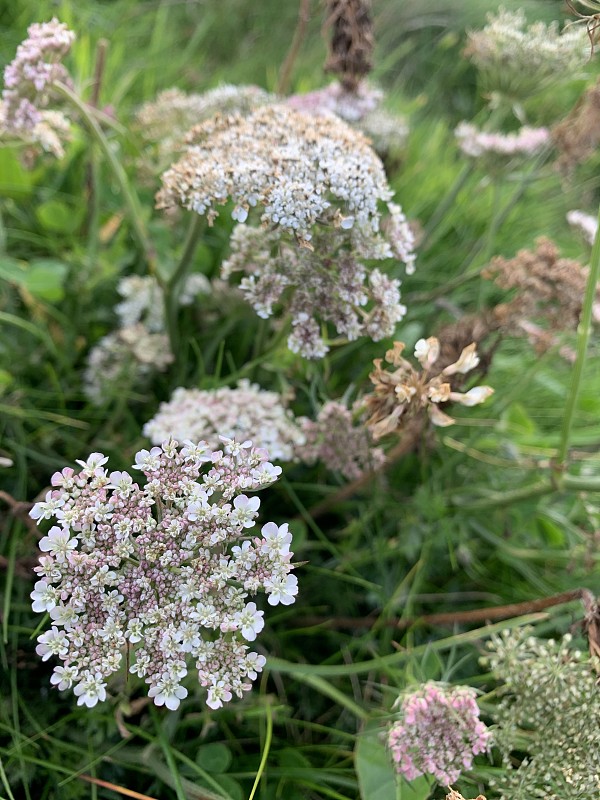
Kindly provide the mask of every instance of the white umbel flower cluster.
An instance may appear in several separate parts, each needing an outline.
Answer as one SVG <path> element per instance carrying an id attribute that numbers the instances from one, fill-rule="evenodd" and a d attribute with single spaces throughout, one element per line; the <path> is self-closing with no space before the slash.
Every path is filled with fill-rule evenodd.
<path id="1" fill-rule="evenodd" d="M 211 223 L 218 214 L 217 207 L 232 199 L 235 205 L 233 216 L 239 222 L 244 222 L 253 207 L 261 207 L 261 221 L 294 235 L 305 245 L 312 239 L 312 229 L 326 211 L 339 212 L 340 222 L 350 228 L 354 225 L 377 233 L 381 215 L 380 204 L 391 199 L 392 193 L 388 185 L 382 163 L 371 148 L 367 139 L 333 116 L 314 117 L 296 112 L 284 105 L 272 105 L 258 109 L 245 117 L 238 115 L 218 116 L 194 128 L 187 137 L 188 149 L 184 157 L 162 176 L 163 186 L 157 197 L 158 208 L 182 206 L 207 217 Z"/>
<path id="2" fill-rule="evenodd" d="M 164 371 L 173 360 L 168 337 L 165 331 L 164 296 L 154 276 L 126 276 L 119 282 L 118 291 L 123 299 L 115 308 L 119 321 L 118 328 L 104 337 L 90 350 L 83 378 L 85 394 L 91 402 L 100 405 L 117 390 L 122 391 L 123 386 L 143 383 L 152 373 Z M 198 295 L 208 293 L 212 290 L 206 277 L 200 274 L 191 274 L 186 280 L 179 298 L 180 305 L 190 305 Z"/>
<path id="3" fill-rule="evenodd" d="M 202 93 L 187 94 L 176 88 L 169 89 L 162 92 L 153 100 L 142 105 L 137 112 L 134 123 L 140 134 L 144 147 L 141 164 L 145 166 L 152 165 L 151 171 L 155 174 L 169 166 L 185 149 L 183 142 L 185 134 L 194 126 L 218 113 L 228 114 L 237 113 L 244 115 L 261 106 L 273 103 L 277 97 L 254 85 L 240 86 L 224 84 Z"/>
<path id="4" fill-rule="evenodd" d="M 188 692 L 182 683 L 193 661 L 201 685 L 207 689 L 207 705 L 214 709 L 248 690 L 265 663 L 265 657 L 247 648 L 264 626 L 264 613 L 250 597 L 263 590 L 269 605 L 292 604 L 298 589 L 290 552 L 291 535 L 286 524 L 267 523 L 255 534 L 260 499 L 247 495 L 275 481 L 282 470 L 268 462 L 266 451 L 223 437 L 222 449 L 212 452 L 206 443 L 185 442 L 182 448 L 173 440 L 137 453 L 133 469 L 147 478 L 143 487 L 127 471 L 106 471 L 107 456 L 93 452 L 77 472 L 68 467 L 52 475 L 52 491 L 30 511 L 34 520 L 57 520 L 39 544 L 42 554 L 36 571 L 39 578 L 31 595 L 35 612 L 49 612 L 51 628 L 38 637 L 37 653 L 45 660 L 55 655 L 60 661 L 50 681 L 60 689 L 73 689 L 79 704 L 91 707 L 107 698 L 107 680 L 120 669 L 127 648 L 131 659 L 130 672 L 144 679 L 155 704 L 175 710 Z"/>
<path id="5" fill-rule="evenodd" d="M 312 117 L 278 104 L 257 109 L 247 116 L 219 116 L 194 128 L 187 137 L 189 149 L 182 159 L 163 175 L 163 187 L 157 196 L 157 206 L 166 210 L 180 205 L 214 221 L 219 206 L 233 200 L 233 218 L 240 223 L 252 220 L 254 207 L 260 210 L 261 231 L 252 226 L 236 228 L 232 240 L 232 254 L 222 267 L 224 278 L 237 270 L 247 274 L 240 287 L 259 315 L 266 318 L 274 314 L 274 305 L 291 315 L 292 331 L 288 341 L 290 349 L 308 358 L 322 358 L 328 349 L 320 322 L 331 322 L 341 336 L 351 340 L 365 334 L 376 340 L 392 334 L 406 310 L 400 302 L 400 282 L 375 269 L 370 272 L 362 260 L 398 259 L 405 263 L 408 274 L 414 270 L 414 236 L 399 205 L 391 202 L 392 195 L 382 164 L 365 137 L 331 114 Z"/>
<path id="6" fill-rule="evenodd" d="M 368 248 L 370 241 L 339 228 L 318 229 L 313 240 L 314 249 L 300 248 L 293 242 L 283 242 L 278 231 L 239 225 L 234 229 L 231 239 L 231 255 L 222 265 L 222 277 L 227 278 L 236 271 L 246 274 L 238 287 L 260 317 L 269 319 L 281 307 L 290 315 L 292 329 L 288 339 L 288 348 L 306 358 L 322 358 L 329 349 L 322 335 L 322 322 L 330 323 L 339 335 L 351 341 L 366 334 L 376 341 L 393 334 L 397 323 L 405 315 L 406 307 L 400 303 L 400 282 L 390 278 L 378 269 L 368 270 L 360 257 L 377 258 L 381 250 Z"/>
<path id="7" fill-rule="evenodd" d="M 517 156 L 531 156 L 549 146 L 551 141 L 549 129 L 545 128 L 534 128 L 527 126 L 522 127 L 518 132 L 505 134 L 497 132 L 488 132 L 480 130 L 470 123 L 462 121 L 455 130 L 455 137 L 460 148 L 465 155 L 474 158 L 488 157 L 496 160 L 501 159 L 505 160 Z"/>
<path id="8" fill-rule="evenodd" d="M 488 15 L 488 23 L 482 30 L 469 32 L 465 53 L 479 70 L 484 89 L 490 92 L 498 92 L 514 100 L 522 100 L 552 85 L 571 78 L 588 61 L 590 45 L 585 29 L 580 26 L 567 27 L 561 32 L 556 21 L 548 25 L 539 21 L 528 26 L 524 12 L 520 9 L 514 11 L 501 8 L 497 13 Z"/>
<path id="9" fill-rule="evenodd" d="M 305 438 L 299 426 L 302 420 L 296 420 L 291 412 L 286 408 L 282 397 L 278 393 L 264 390 L 246 380 L 240 380 L 236 388 L 223 387 L 211 390 L 176 388 L 169 402 L 162 403 L 156 416 L 145 424 L 143 432 L 155 445 L 169 438 L 198 440 L 203 439 L 212 447 L 218 447 L 220 434 L 241 442 L 250 438 L 257 447 L 266 448 L 274 461 L 282 462 L 294 460 L 296 449 L 304 443 Z"/>

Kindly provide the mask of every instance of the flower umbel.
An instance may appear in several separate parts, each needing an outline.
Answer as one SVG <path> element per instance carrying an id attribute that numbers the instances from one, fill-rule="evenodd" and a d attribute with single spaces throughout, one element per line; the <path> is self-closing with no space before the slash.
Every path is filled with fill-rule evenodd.
<path id="1" fill-rule="evenodd" d="M 400 704 L 401 718 L 393 724 L 388 734 L 388 743 L 397 771 L 410 781 L 424 774 L 432 774 L 441 784 L 448 785 L 456 781 L 464 769 L 470 769 L 475 755 L 485 752 L 490 742 L 491 734 L 480 719 L 475 690 L 466 686 L 448 687 L 429 681 L 421 687 L 403 697 Z"/>
<path id="2" fill-rule="evenodd" d="M 28 37 L 19 46 L 14 60 L 5 68 L 4 75 L 5 87 L 2 94 L 4 106 L 4 121 L 7 128 L 16 132 L 33 132 L 43 119 L 41 109 L 48 105 L 52 84 L 57 81 L 62 81 L 68 78 L 68 73 L 60 61 L 68 53 L 76 35 L 54 17 L 49 23 L 35 23 L 28 28 Z"/>
<path id="3" fill-rule="evenodd" d="M 282 470 L 268 462 L 266 451 L 225 438 L 222 449 L 211 452 L 206 443 L 185 442 L 182 448 L 173 440 L 137 453 L 133 469 L 145 475 L 146 484 L 142 488 L 128 472 L 108 472 L 103 465 L 108 460 L 97 452 L 81 463 L 81 471 L 66 469 L 52 477 L 53 490 L 44 502 L 35 504 L 30 515 L 36 520 L 53 517 L 59 522 L 39 544 L 46 554 L 35 569 L 40 578 L 32 594 L 34 611 L 49 611 L 53 627 L 38 637 L 37 653 L 45 660 L 56 655 L 60 661 L 50 682 L 62 689 L 72 688 L 80 703 L 91 707 L 107 698 L 106 682 L 122 665 L 124 649 L 130 648 L 131 672 L 145 679 L 155 703 L 174 710 L 188 693 L 182 681 L 194 661 L 200 683 L 208 692 L 207 704 L 213 709 L 248 690 L 266 661 L 244 643 L 255 640 L 264 625 L 263 611 L 247 599 L 263 589 L 270 605 L 293 603 L 297 592 L 287 525 L 263 524 L 261 535 L 252 533 L 260 504 L 259 497 L 245 495 L 275 481 Z"/>

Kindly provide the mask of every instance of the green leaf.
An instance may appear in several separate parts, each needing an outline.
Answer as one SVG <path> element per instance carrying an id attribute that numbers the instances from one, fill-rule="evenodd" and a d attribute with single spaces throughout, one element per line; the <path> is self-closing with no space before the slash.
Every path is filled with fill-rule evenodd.
<path id="1" fill-rule="evenodd" d="M 215 776 L 215 780 L 220 784 L 223 789 L 232 800 L 244 800 L 245 797 L 245 793 L 240 783 L 229 775 L 225 774 L 220 774 Z"/>
<path id="2" fill-rule="evenodd" d="M 432 789 L 426 778 L 420 778 L 412 782 L 408 782 L 397 776 L 390 756 L 385 745 L 380 739 L 381 729 L 377 728 L 360 735 L 355 748 L 355 763 L 359 786 L 361 800 L 427 800 Z"/>
<path id="3" fill-rule="evenodd" d="M 19 147 L 0 147 L 0 195 L 7 198 L 12 198 L 18 200 L 22 200 L 31 194 L 31 174 L 23 167 L 19 157 Z"/>
<path id="4" fill-rule="evenodd" d="M 8 257 L 1 257 L 0 262 L 0 278 L 24 288 L 37 298 L 54 302 L 62 299 L 64 295 L 64 284 L 68 271 L 68 266 L 62 262 L 52 259 L 38 259 L 29 263 Z"/>
<path id="5" fill-rule="evenodd" d="M 210 773 L 223 773 L 227 771 L 232 761 L 232 755 L 228 747 L 222 743 L 211 743 L 201 746 L 198 750 L 195 761 L 201 768 Z"/>
<path id="6" fill-rule="evenodd" d="M 81 218 L 81 211 L 74 208 L 59 200 L 49 200 L 36 207 L 36 216 L 41 225 L 48 231 L 59 233 L 71 233 L 78 228 Z"/>
<path id="7" fill-rule="evenodd" d="M 355 749 L 355 762 L 361 800 L 396 800 L 396 787 L 397 781 L 395 771 L 389 754 L 385 746 L 379 739 L 380 731 L 376 729 L 359 736 Z"/>

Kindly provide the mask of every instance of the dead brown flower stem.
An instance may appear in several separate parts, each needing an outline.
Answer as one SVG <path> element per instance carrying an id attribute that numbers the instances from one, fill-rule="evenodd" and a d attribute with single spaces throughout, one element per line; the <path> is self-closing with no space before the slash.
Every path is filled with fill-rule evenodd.
<path id="1" fill-rule="evenodd" d="M 549 597 L 523 602 L 466 611 L 447 612 L 418 616 L 420 617 L 386 620 L 380 623 L 385 626 L 403 630 L 417 624 L 430 625 L 447 625 L 477 623 L 507 619 L 519 616 L 542 611 L 554 606 L 560 605 L 580 599 L 588 606 L 593 595 L 588 589 L 580 588 L 553 595 Z M 299 621 L 298 625 L 327 625 L 332 628 L 353 629 L 371 626 L 378 621 L 377 617 L 371 616 L 359 618 L 347 617 L 334 617 L 308 616 Z"/>
<path id="2" fill-rule="evenodd" d="M 308 24 L 310 20 L 311 0 L 300 0 L 300 5 L 296 27 L 294 33 L 290 47 L 281 68 L 278 83 L 276 89 L 277 94 L 284 95 L 288 93 L 293 68 L 306 35 Z"/>

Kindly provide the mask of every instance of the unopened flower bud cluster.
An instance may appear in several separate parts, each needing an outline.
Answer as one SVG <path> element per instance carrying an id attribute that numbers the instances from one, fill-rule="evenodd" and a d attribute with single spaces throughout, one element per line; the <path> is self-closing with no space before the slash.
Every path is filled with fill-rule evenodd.
<path id="1" fill-rule="evenodd" d="M 501 8 L 497 13 L 488 15 L 488 23 L 482 30 L 470 32 L 465 52 L 480 72 L 484 89 L 489 92 L 498 92 L 514 100 L 524 99 L 552 85 L 573 77 L 589 58 L 590 45 L 585 29 L 577 26 L 566 28 L 561 32 L 556 21 L 548 25 L 538 21 L 528 26 L 523 10 L 508 10 Z"/>
<path id="2" fill-rule="evenodd" d="M 394 348 L 386 353 L 385 361 L 392 366 L 393 370 L 382 367 L 383 358 L 374 360 L 375 368 L 370 377 L 375 389 L 364 398 L 363 405 L 370 416 L 366 423 L 375 440 L 400 428 L 408 418 L 426 410 L 432 423 L 443 427 L 453 424 L 455 420 L 441 410 L 440 405 L 450 402 L 470 407 L 482 403 L 494 393 L 490 386 L 476 386 L 464 393 L 457 391 L 453 388 L 453 381 L 460 380 L 480 363 L 474 342 L 464 348 L 456 361 L 436 373 L 435 365 L 440 357 L 440 342 L 436 337 L 418 340 L 415 346 L 414 355 L 421 367 L 419 371 L 402 354 L 406 346 L 401 342 L 394 342 Z"/>
<path id="3" fill-rule="evenodd" d="M 291 332 L 288 338 L 288 348 L 306 358 L 322 358 L 330 349 L 323 336 L 323 323 L 330 323 L 339 335 L 351 341 L 365 334 L 376 341 L 393 334 L 397 323 L 407 310 L 400 302 L 400 281 L 387 276 L 379 269 L 368 270 L 361 259 L 391 256 L 389 245 L 380 250 L 378 243 L 373 247 L 360 236 L 353 237 L 341 228 L 318 229 L 312 241 L 314 249 L 300 248 L 293 242 L 282 241 L 279 231 L 239 225 L 234 229 L 231 239 L 231 254 L 222 267 L 222 275 L 226 278 L 236 271 L 246 273 L 240 284 L 240 290 L 261 318 L 270 318 L 282 307 L 291 317 Z M 404 222 L 396 217 L 400 226 Z"/>
<path id="4" fill-rule="evenodd" d="M 164 298 L 156 279 L 150 276 L 128 276 L 119 281 L 118 290 L 123 299 L 115 308 L 119 321 L 118 328 L 101 339 L 89 352 L 84 377 L 84 390 L 88 398 L 95 404 L 102 404 L 115 388 L 122 389 L 124 384 L 134 386 L 141 384 L 153 373 L 164 371 L 173 360 L 168 337 L 165 331 Z M 192 274 L 186 280 L 179 298 L 180 305 L 190 305 L 198 294 L 207 294 L 210 290 L 210 285 L 204 275 Z"/>
<path id="5" fill-rule="evenodd" d="M 403 118 L 393 114 L 382 107 L 383 92 L 371 86 L 365 81 L 361 81 L 353 92 L 338 82 L 334 82 L 322 88 L 307 93 L 290 96 L 286 101 L 289 106 L 299 111 L 316 115 L 333 113 L 361 131 L 370 139 L 375 150 L 383 156 L 392 151 L 397 151 L 405 144 L 408 133 L 408 126 Z"/>
<path id="6" fill-rule="evenodd" d="M 480 719 L 475 690 L 465 686 L 448 687 L 433 682 L 429 682 L 404 696 L 400 700 L 400 719 L 393 724 L 388 734 L 388 744 L 397 771 L 409 781 L 426 774 L 432 775 L 442 784 L 446 786 L 456 781 L 463 770 L 471 769 L 474 756 L 486 752 L 490 743 L 491 733 Z"/>
<path id="7" fill-rule="evenodd" d="M 144 425 L 143 432 L 153 443 L 159 443 L 171 437 L 180 440 L 186 439 L 207 441 L 210 447 L 218 448 L 220 434 L 239 441 L 251 439 L 256 447 L 266 448 L 274 461 L 282 462 L 294 460 L 297 456 L 297 449 L 304 444 L 305 436 L 300 426 L 302 419 L 296 420 L 291 412 L 286 408 L 282 396 L 276 392 L 264 390 L 246 380 L 240 380 L 236 388 L 223 387 L 211 390 L 176 388 L 169 402 L 162 403 L 156 415 Z"/>
<path id="8" fill-rule="evenodd" d="M 35 135 L 36 126 L 43 122 L 41 110 L 48 104 L 53 83 L 68 80 L 68 74 L 61 61 L 68 52 L 76 35 L 54 17 L 49 23 L 35 23 L 28 28 L 28 36 L 18 47 L 14 60 L 7 65 L 4 71 L 4 89 L 2 94 L 4 122 L 8 130 Z"/>
<path id="9" fill-rule="evenodd" d="M 501 800 L 511 800 L 515 797 L 549 800 L 596 800 L 600 795 L 600 691 L 597 672 L 588 656 L 574 648 L 570 633 L 560 641 L 535 639 L 527 630 L 505 633 L 492 639 L 487 660 L 496 678 L 503 682 L 502 699 L 497 712 L 498 728 L 495 740 L 503 752 L 506 770 L 494 781 Z M 518 763 L 514 756 L 515 750 L 529 754 Z"/>
<path id="10" fill-rule="evenodd" d="M 193 664 L 201 686 L 207 688 L 207 705 L 214 709 L 251 688 L 251 682 L 266 663 L 264 657 L 249 649 L 264 626 L 263 611 L 249 598 L 264 590 L 270 605 L 293 604 L 297 589 L 290 553 L 291 535 L 286 524 L 267 523 L 255 533 L 260 498 L 249 494 L 275 481 L 282 470 L 269 463 L 266 451 L 223 438 L 223 449 L 212 452 L 205 443 L 186 442 L 180 449 L 174 440 L 136 454 L 133 473 L 106 470 L 107 457 L 93 452 L 77 472 L 69 467 L 52 475 L 52 491 L 30 511 L 36 521 L 58 521 L 40 541 L 39 579 L 31 596 L 34 611 L 50 613 L 50 628 L 38 637 L 37 651 L 44 661 L 54 656 L 59 660 L 50 681 L 60 689 L 73 689 L 79 703 L 92 707 L 107 698 L 107 680 L 121 668 L 128 648 L 130 671 L 146 681 L 155 704 L 175 710 L 188 693 L 182 682 Z M 145 476 L 145 486 L 138 485 L 137 476 Z"/>
<path id="11" fill-rule="evenodd" d="M 297 448 L 297 455 L 300 460 L 310 463 L 320 460 L 328 469 L 340 473 L 349 480 L 359 479 L 364 473 L 380 468 L 385 461 L 384 450 L 375 446 L 369 432 L 360 422 L 354 420 L 352 412 L 343 403 L 329 400 L 320 410 L 315 421 L 303 419 L 302 429 L 306 439 L 305 444 Z"/>
<path id="12" fill-rule="evenodd" d="M 503 163 L 516 156 L 532 156 L 550 145 L 550 131 L 546 128 L 534 128 L 527 126 L 522 127 L 518 132 L 506 134 L 480 131 L 472 124 L 462 121 L 455 130 L 455 135 L 459 147 L 464 154 L 473 158 L 481 158 L 493 165 L 498 162 Z"/>

